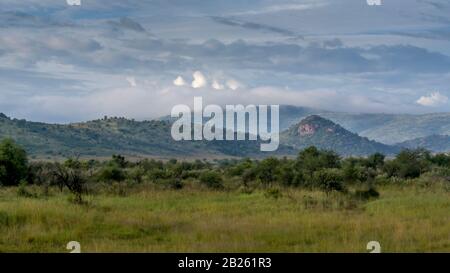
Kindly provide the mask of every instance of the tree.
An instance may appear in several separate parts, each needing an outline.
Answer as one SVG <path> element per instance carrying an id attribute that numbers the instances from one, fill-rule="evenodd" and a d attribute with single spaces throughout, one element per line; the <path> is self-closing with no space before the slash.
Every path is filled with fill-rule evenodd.
<path id="1" fill-rule="evenodd" d="M 257 172 L 258 172 L 257 176 L 264 185 L 267 185 L 275 181 L 279 172 L 278 168 L 279 164 L 279 160 L 278 159 L 273 157 L 269 157 L 260 162 L 257 168 Z"/>
<path id="2" fill-rule="evenodd" d="M 326 168 L 338 168 L 340 164 L 340 157 L 335 152 L 331 151 L 319 151 L 316 147 L 312 146 L 307 148 L 300 152 L 297 158 L 296 165 L 297 169 L 306 171 L 310 176 L 314 172 L 321 169 Z"/>
<path id="3" fill-rule="evenodd" d="M 371 155 L 367 158 L 365 163 L 366 167 L 369 167 L 375 169 L 382 167 L 383 167 L 385 159 L 385 155 L 384 155 L 380 153 L 376 153 Z"/>
<path id="4" fill-rule="evenodd" d="M 106 182 L 116 181 L 118 182 L 122 181 L 126 178 L 125 173 L 121 167 L 116 164 L 112 163 L 113 164 L 109 164 L 101 169 L 98 174 L 97 176 L 99 181 Z"/>
<path id="5" fill-rule="evenodd" d="M 450 167 L 450 155 L 441 153 L 440 154 L 436 154 L 435 156 L 431 158 L 432 163 L 433 163 L 439 166 L 444 167 Z"/>
<path id="6" fill-rule="evenodd" d="M 200 182 L 210 188 L 219 189 L 223 187 L 223 181 L 222 177 L 220 173 L 216 171 L 204 171 L 200 176 Z"/>
<path id="7" fill-rule="evenodd" d="M 28 169 L 28 165 L 27 156 L 25 150 L 19 146 L 11 139 L 4 139 L 0 144 L 0 184 L 7 186 L 11 186 L 18 185 L 21 180 L 27 178 Z"/>
<path id="8" fill-rule="evenodd" d="M 390 176 L 394 176 L 402 178 L 416 178 L 425 172 L 429 170 L 431 161 L 431 155 L 429 151 L 422 149 L 417 149 L 413 150 L 409 149 L 405 149 L 398 154 L 394 160 L 385 163 L 384 167 L 384 171 Z"/>
<path id="9" fill-rule="evenodd" d="M 83 204 L 82 195 L 85 191 L 85 186 L 86 180 L 81 173 L 79 169 L 75 169 L 69 168 L 60 164 L 56 164 L 54 172 L 55 179 L 58 184 L 62 186 L 62 185 L 66 186 L 69 190 L 75 197 L 75 203 L 79 204 Z"/>
<path id="10" fill-rule="evenodd" d="M 280 172 L 279 177 L 281 181 L 282 184 L 286 186 L 297 186 L 297 184 L 293 182 L 295 182 L 296 175 L 294 171 L 294 168 L 288 163 L 284 163 L 280 169 Z"/>
<path id="11" fill-rule="evenodd" d="M 328 194 L 332 191 L 336 191 L 341 192 L 345 191 L 345 188 L 343 182 L 343 176 L 339 169 L 323 169 L 318 171 L 314 172 L 313 177 L 314 184 L 319 188 L 324 191 Z"/>
<path id="12" fill-rule="evenodd" d="M 116 154 L 112 155 L 112 161 L 111 159 L 112 164 L 115 164 L 121 168 L 125 168 L 126 167 L 128 163 L 125 158 L 125 157 L 121 155 L 117 155 Z"/>

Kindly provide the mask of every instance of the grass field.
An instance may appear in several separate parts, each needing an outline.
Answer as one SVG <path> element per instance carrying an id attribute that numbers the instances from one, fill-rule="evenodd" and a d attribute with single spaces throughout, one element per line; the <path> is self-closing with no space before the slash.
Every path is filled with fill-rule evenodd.
<path id="1" fill-rule="evenodd" d="M 80 241 L 82 252 L 366 252 L 367 241 L 380 241 L 383 252 L 450 252 L 450 194 L 442 189 L 385 186 L 379 189 L 381 195 L 378 199 L 364 202 L 351 200 L 337 193 L 327 197 L 324 193 L 282 188 L 280 198 L 268 196 L 263 190 L 248 194 L 234 191 L 230 192 L 193 189 L 171 190 L 142 189 L 124 196 L 105 194 L 86 197 L 87 205 L 75 205 L 69 201 L 70 195 L 52 190 L 48 197 L 18 197 L 16 188 L 0 189 L 0 252 L 68 252 L 65 247 L 68 241 Z"/>

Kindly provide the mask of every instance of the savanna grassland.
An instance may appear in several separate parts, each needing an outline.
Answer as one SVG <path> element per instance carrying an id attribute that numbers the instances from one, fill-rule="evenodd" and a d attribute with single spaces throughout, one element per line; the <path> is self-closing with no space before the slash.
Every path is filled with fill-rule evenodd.
<path id="1" fill-rule="evenodd" d="M 450 195 L 438 187 L 434 189 L 413 187 L 385 186 L 380 189 L 380 199 L 364 202 L 351 200 L 339 194 L 326 195 L 320 192 L 286 189 L 282 190 L 279 197 L 268 196 L 264 191 L 245 193 L 187 189 L 182 191 L 170 190 L 140 189 L 125 196 L 110 194 L 86 196 L 86 204 L 80 205 L 69 202 L 70 195 L 54 192 L 43 198 L 17 197 L 15 188 L 0 191 L 0 252 L 66 252 L 65 245 L 70 241 L 80 241 L 83 252 L 274 252 L 366 252 L 366 243 L 375 240 L 381 242 L 382 252 L 450 252 Z"/>
<path id="2" fill-rule="evenodd" d="M 310 147 L 300 152 L 295 159 L 269 157 L 262 160 L 241 159 L 206 161 L 161 161 L 153 160 L 129 161 L 119 154 L 106 161 L 70 159 L 60 162 L 28 162 L 26 152 L 11 140 L 4 140 L 0 145 L 0 252 L 68 252 L 66 246 L 69 241 L 80 241 L 82 252 L 368 252 L 366 246 L 369 241 L 379 241 L 383 252 L 450 252 L 450 156 L 445 154 L 434 155 L 424 150 L 403 150 L 395 158 L 387 159 L 380 153 L 363 158 L 342 158 L 333 152 Z"/>

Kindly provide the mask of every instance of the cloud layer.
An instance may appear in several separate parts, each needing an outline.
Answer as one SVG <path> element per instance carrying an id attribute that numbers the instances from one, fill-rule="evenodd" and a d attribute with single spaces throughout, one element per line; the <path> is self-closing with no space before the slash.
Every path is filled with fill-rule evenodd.
<path id="1" fill-rule="evenodd" d="M 106 114 L 140 118 L 151 118 L 168 114 L 174 104 L 191 101 L 194 95 L 202 95 L 211 103 L 291 104 L 336 110 L 368 112 L 399 112 L 418 113 L 434 111 L 449 111 L 450 53 L 450 22 L 448 18 L 450 4 L 443 0 L 408 0 L 388 1 L 381 7 L 368 7 L 363 0 L 334 1 L 328 0 L 266 0 L 244 1 L 212 0 L 137 1 L 131 0 L 105 2 L 100 0 L 83 1 L 80 7 L 71 7 L 64 1 L 42 0 L 2 0 L 0 6 L 0 108 L 9 115 L 20 118 L 57 122 L 77 121 L 101 117 Z"/>

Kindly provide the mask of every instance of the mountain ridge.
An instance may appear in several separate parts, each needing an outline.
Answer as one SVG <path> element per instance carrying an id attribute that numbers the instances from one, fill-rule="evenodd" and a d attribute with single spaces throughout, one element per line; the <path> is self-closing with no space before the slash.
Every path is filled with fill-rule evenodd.
<path id="1" fill-rule="evenodd" d="M 430 151 L 438 153 L 441 152 L 450 152 L 450 136 L 448 135 L 430 135 L 430 136 L 409 140 L 398 144 L 396 145 L 406 148 L 413 149 L 420 148 L 424 148 Z"/>
<path id="2" fill-rule="evenodd" d="M 178 142 L 173 140 L 170 134 L 171 120 L 154 120 L 138 121 L 131 119 L 113 117 L 68 124 L 50 124 L 9 118 L 4 114 L 0 114 L 0 138 L 11 137 L 26 148 L 32 155 L 47 156 L 73 156 L 75 152 L 87 156 L 106 156 L 116 153 L 140 156 L 177 157 L 203 156 L 207 157 L 216 156 L 236 156 L 240 157 L 249 156 L 257 157 L 262 155 L 259 149 L 261 142 L 249 141 L 190 141 Z M 352 114 L 344 113 L 333 115 L 331 111 L 319 115 L 309 114 L 315 109 L 290 106 L 283 106 L 280 118 L 281 141 L 279 150 L 275 153 L 265 153 L 264 156 L 271 155 L 291 155 L 306 145 L 314 145 L 320 148 L 333 149 L 333 144 L 338 152 L 344 155 L 365 155 L 375 152 L 382 152 L 388 154 L 392 154 L 398 151 L 400 147 L 416 147 L 421 145 L 411 142 L 419 138 L 413 138 L 390 145 L 378 142 L 364 135 L 359 135 L 356 131 L 365 131 L 372 126 L 381 128 L 391 121 L 394 114 Z M 306 138 L 305 142 L 301 143 L 286 136 L 296 137 L 291 128 L 305 121 L 306 122 L 315 121 L 334 130 L 338 134 L 328 139 L 321 135 L 316 139 Z M 433 145 L 432 138 L 428 138 L 427 147 L 431 147 L 433 152 L 442 152 L 439 146 L 443 147 L 450 146 L 450 139 L 447 143 L 448 138 L 439 138 L 439 145 Z M 429 114 L 415 117 L 439 118 L 444 131 L 449 120 L 445 118 L 449 113 Z M 333 120 L 345 120 L 350 117 L 345 123 L 347 127 L 335 122 Z M 287 124 L 291 124 L 288 129 L 282 130 Z M 346 128 L 353 127 L 353 131 Z M 436 124 L 428 127 L 434 128 Z"/>

